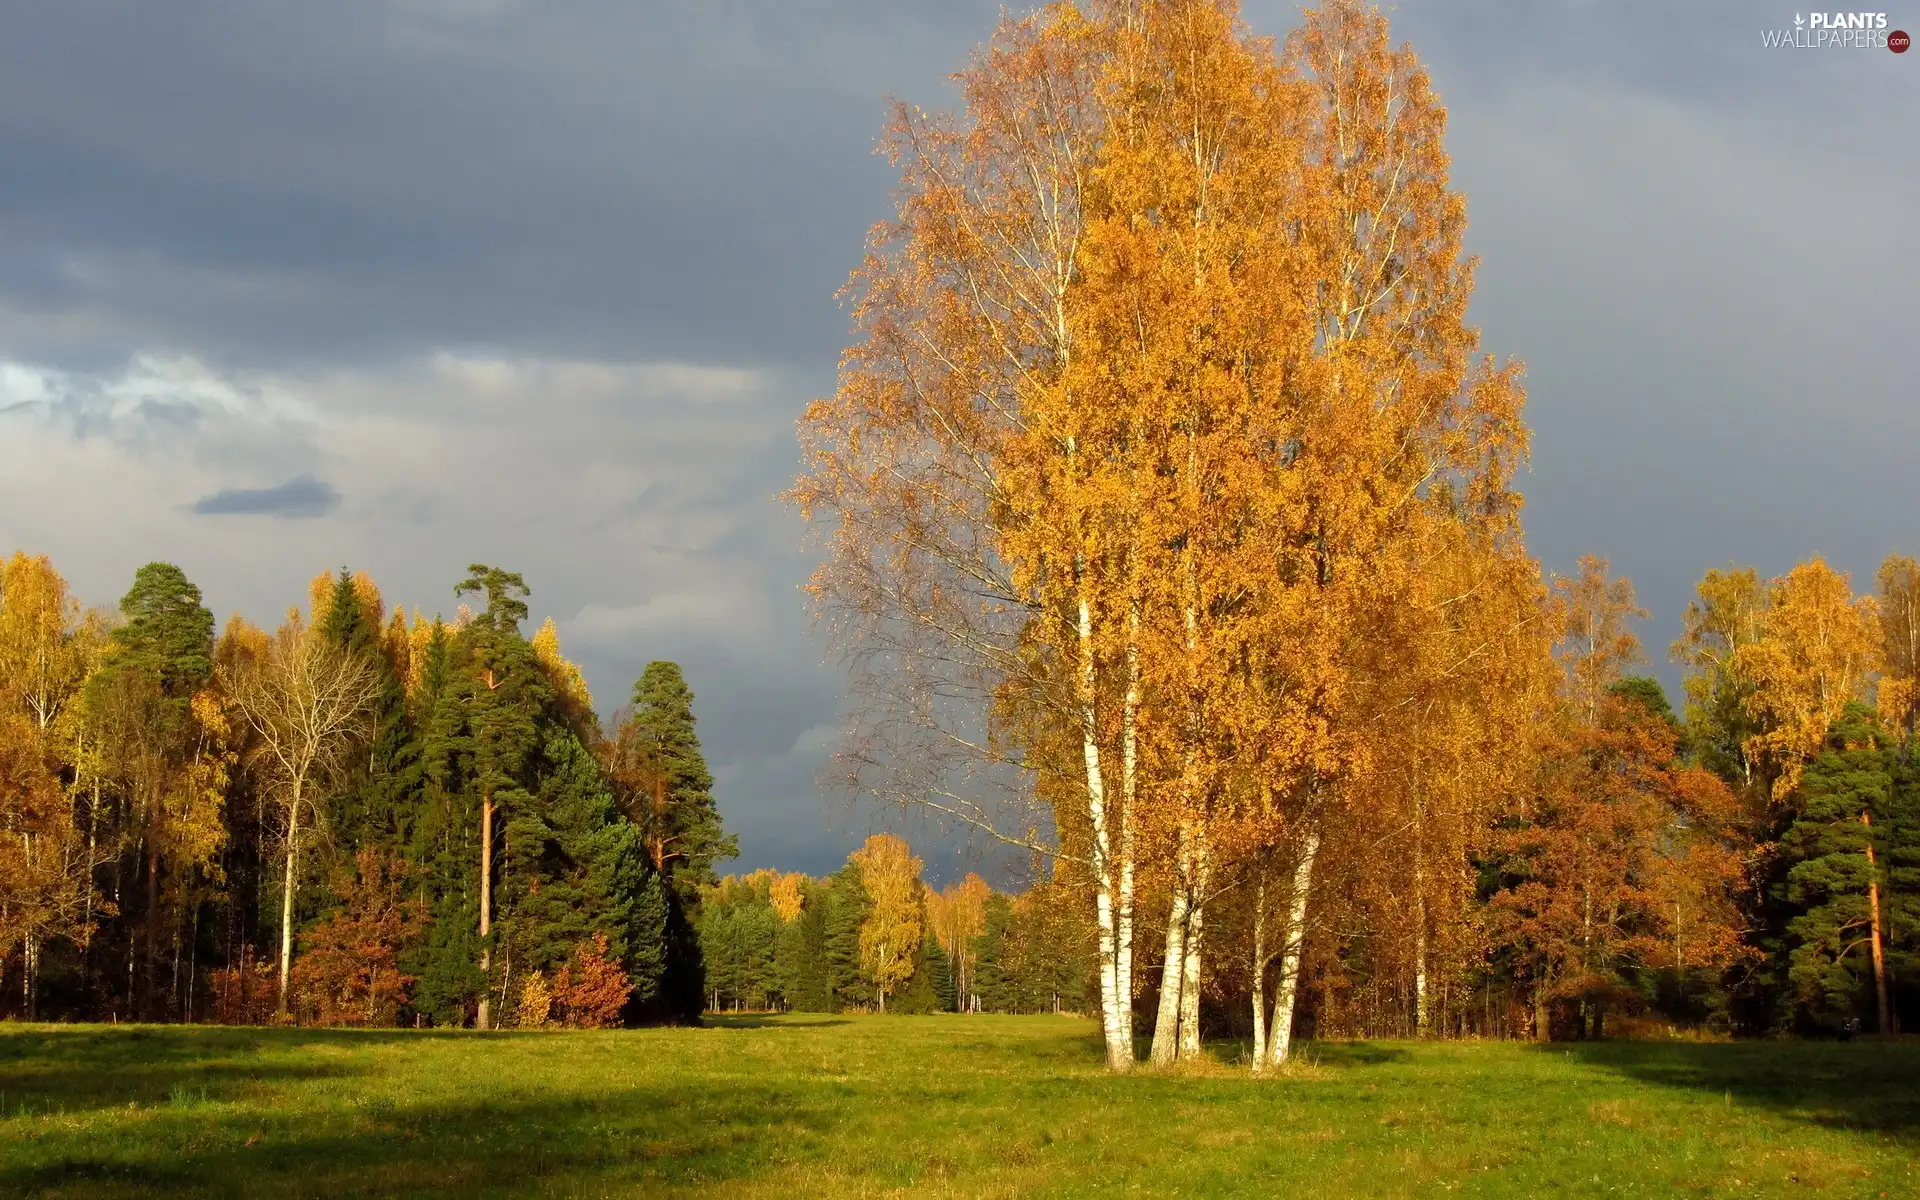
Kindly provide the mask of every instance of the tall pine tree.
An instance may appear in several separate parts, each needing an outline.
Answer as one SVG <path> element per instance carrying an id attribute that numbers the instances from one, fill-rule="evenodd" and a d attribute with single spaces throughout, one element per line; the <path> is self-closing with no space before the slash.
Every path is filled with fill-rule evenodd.
<path id="1" fill-rule="evenodd" d="M 1794 797 L 1796 816 L 1779 841 L 1779 875 L 1771 891 L 1786 915 L 1783 944 L 1786 989 L 1794 1023 L 1804 1029 L 1836 1030 L 1852 1017 L 1862 1017 L 1871 1029 L 1875 1019 L 1875 937 L 1883 937 L 1886 903 L 1882 867 L 1886 852 L 1880 836 L 1888 830 L 1892 758 L 1869 709 L 1853 703 L 1830 730 L 1825 748 L 1807 767 Z"/>

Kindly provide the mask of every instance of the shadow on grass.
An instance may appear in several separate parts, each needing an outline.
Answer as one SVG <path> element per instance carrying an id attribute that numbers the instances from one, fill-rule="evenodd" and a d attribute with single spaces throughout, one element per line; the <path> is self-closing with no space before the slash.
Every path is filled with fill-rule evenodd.
<path id="1" fill-rule="evenodd" d="M 818 1028 L 851 1024 L 846 1019 L 825 1014 L 704 1014 L 701 1022 L 704 1026 L 720 1029 L 786 1029 Z"/>
<path id="2" fill-rule="evenodd" d="M 830 1134 L 840 1121 L 827 1105 L 801 1099 L 792 1088 L 732 1086 L 643 1087 L 596 1095 L 421 1105 L 377 1101 L 327 1112 L 161 1110 L 137 1127 L 107 1138 L 51 1137 L 0 1166 L 0 1194 L 77 1196 L 245 1194 L 282 1196 L 516 1194 L 573 1178 L 603 1188 L 720 1184 L 745 1178 Z"/>
<path id="3" fill-rule="evenodd" d="M 1299 1039 L 1293 1042 L 1290 1052 L 1291 1062 L 1337 1068 L 1374 1066 L 1403 1061 L 1409 1056 L 1404 1047 L 1376 1042 L 1352 1041 L 1320 1041 Z M 1206 1054 L 1225 1065 L 1243 1066 L 1250 1064 L 1253 1046 L 1250 1038 L 1217 1038 L 1204 1043 Z M 1150 1044 L 1142 1040 L 1140 1046 L 1143 1056 Z"/>
<path id="4" fill-rule="evenodd" d="M 1568 1054 L 1577 1060 L 1640 1081 L 1676 1089 L 1690 1089 L 1831 1128 L 1880 1133 L 1907 1142 L 1920 1142 L 1920 1092 L 1912 1082 L 1920 1076 L 1920 1045 L 1905 1043 L 1853 1043 L 1762 1041 L 1727 1043 L 1692 1043 L 1607 1041 L 1540 1046 L 1539 1052 Z"/>
<path id="5" fill-rule="evenodd" d="M 0 1038 L 0 1113 L 86 1112 L 109 1108 L 239 1100 L 267 1084 L 344 1077 L 360 1072 L 353 1064 L 325 1060 L 289 1061 L 321 1041 L 337 1047 L 359 1040 L 385 1040 L 380 1032 L 358 1037 L 334 1031 L 211 1027 L 170 1027 L 163 1031 L 136 1027 L 18 1030 Z"/>
<path id="6" fill-rule="evenodd" d="M 1377 1042 L 1361 1041 L 1324 1041 L 1314 1040 L 1297 1044 L 1295 1052 L 1301 1061 L 1322 1066 L 1335 1067 L 1375 1066 L 1404 1061 L 1410 1056 L 1404 1047 Z"/>

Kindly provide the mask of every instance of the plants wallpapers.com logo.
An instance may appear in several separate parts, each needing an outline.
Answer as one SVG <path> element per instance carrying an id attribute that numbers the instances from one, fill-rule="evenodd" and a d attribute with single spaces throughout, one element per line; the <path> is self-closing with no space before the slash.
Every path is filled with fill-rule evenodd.
<path id="1" fill-rule="evenodd" d="M 1904 30 L 1889 28 L 1888 14 L 1881 12 L 1847 12 L 1795 14 L 1793 26 L 1762 30 L 1763 46 L 1770 48 L 1821 49 L 1884 49 L 1902 55 L 1910 48 L 1911 39 Z"/>

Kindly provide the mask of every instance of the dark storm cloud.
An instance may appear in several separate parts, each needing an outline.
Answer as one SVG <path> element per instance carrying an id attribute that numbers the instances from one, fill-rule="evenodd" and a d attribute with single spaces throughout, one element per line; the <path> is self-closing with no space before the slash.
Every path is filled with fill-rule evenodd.
<path id="1" fill-rule="evenodd" d="M 870 224 L 888 213 L 889 170 L 872 152 L 888 92 L 933 109 L 952 104 L 950 73 L 997 19 L 991 0 L 348 0 L 326 5 L 209 0 L 146 4 L 0 0 L 0 546 L 44 549 L 97 601 L 120 595 L 135 564 L 163 556 L 182 563 L 216 606 L 271 620 L 317 570 L 345 563 L 372 571 L 391 600 L 442 611 L 469 561 L 522 569 L 609 712 L 651 657 L 686 662 L 726 819 L 743 834 L 743 866 L 829 867 L 882 816 L 822 800 L 813 786 L 835 724 L 841 684 L 807 629 L 800 522 L 774 499 L 796 467 L 791 424 L 807 399 L 830 388 L 847 316 L 832 300 Z M 1535 459 L 1525 487 L 1530 543 L 1550 568 L 1597 550 L 1639 582 L 1656 660 L 1701 569 L 1735 558 L 1773 573 L 1818 550 L 1861 575 L 1890 547 L 1920 548 L 1905 451 L 1920 434 L 1920 412 L 1902 355 L 1920 290 L 1899 242 L 1920 202 L 1911 123 L 1920 106 L 1920 55 L 1762 50 L 1759 31 L 1793 16 L 1748 5 L 1455 2 L 1391 9 L 1449 107 L 1454 179 L 1470 200 L 1469 248 L 1482 259 L 1473 314 L 1491 350 L 1527 360 Z M 203 518 L 201 506 L 303 510 L 326 512 L 302 524 Z M 1297 9 L 1248 0 L 1256 31 L 1283 35 Z M 929 849 L 930 873 L 957 873 L 966 861 Z M 289 480 L 279 488 L 234 491 L 235 479 Z"/>
<path id="2" fill-rule="evenodd" d="M 1920 164 L 1907 152 L 1920 102 L 1920 63 L 1879 50 L 1766 49 L 1761 31 L 1793 25 L 1790 5 L 1404 5 L 1396 30 L 1423 50 L 1448 107 L 1455 180 L 1469 196 L 1469 249 L 1483 257 L 1473 311 L 1490 348 L 1527 361 L 1534 468 L 1524 479 L 1530 545 L 1548 567 L 1569 571 L 1579 553 L 1598 552 L 1634 578 L 1652 618 L 1642 631 L 1651 667 L 1677 692 L 1678 673 L 1666 658 L 1693 586 L 1706 568 L 1751 563 L 1766 577 L 1820 553 L 1866 588 L 1883 554 L 1920 551 L 1920 499 L 1901 483 L 1920 417 L 1904 346 L 1920 303 L 1920 280 L 1899 248 L 1920 197 Z M 1920 11 L 1891 17 L 1920 25 Z"/>
<path id="3" fill-rule="evenodd" d="M 333 486 L 311 476 L 301 476 L 275 486 L 257 489 L 226 489 L 204 496 L 193 504 L 192 511 L 199 515 L 260 515 L 291 519 L 311 519 L 325 515 L 339 506 L 341 495 Z"/>
<path id="4" fill-rule="evenodd" d="M 831 299 L 871 222 L 885 212 L 886 170 L 870 153 L 890 87 L 927 96 L 993 12 L 988 6 L 732 5 L 723 3 L 413 4 L 361 0 L 328 6 L 183 1 L 162 6 L 8 4 L 0 46 L 0 276 L 17 304 L 43 312 L 94 309 L 109 316 L 101 336 L 135 345 L 162 336 L 247 361 L 314 361 L 460 345 L 507 345 L 523 351 L 621 358 L 662 354 L 732 362 L 811 359 L 845 327 Z"/>

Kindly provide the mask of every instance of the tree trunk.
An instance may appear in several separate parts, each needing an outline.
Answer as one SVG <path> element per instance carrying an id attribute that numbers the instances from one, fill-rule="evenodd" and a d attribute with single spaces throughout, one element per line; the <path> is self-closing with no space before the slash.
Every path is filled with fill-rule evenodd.
<path id="1" fill-rule="evenodd" d="M 1178 1056 L 1182 1058 L 1198 1058 L 1201 1044 L 1200 1011 L 1204 908 L 1209 880 L 1209 864 L 1204 843 L 1196 851 L 1194 895 L 1189 905 L 1187 935 L 1183 953 L 1179 1019 Z"/>
<path id="2" fill-rule="evenodd" d="M 1267 1046 L 1267 1021 L 1265 979 L 1268 962 L 1266 940 L 1266 880 L 1263 867 L 1257 886 L 1254 904 L 1253 944 L 1250 965 L 1253 1031 L 1252 1070 L 1257 1074 L 1265 1067 Z"/>
<path id="3" fill-rule="evenodd" d="M 1140 600 L 1130 584 L 1126 655 L 1127 682 L 1122 708 L 1122 807 L 1116 819 L 1119 826 L 1119 858 L 1115 921 L 1115 969 L 1116 1036 L 1122 1040 L 1130 1067 L 1133 1056 L 1132 956 L 1135 924 L 1135 817 L 1138 792 L 1138 712 L 1140 700 Z M 1133 556 L 1129 551 L 1129 573 L 1131 579 Z"/>
<path id="4" fill-rule="evenodd" d="M 1130 979 L 1122 980 L 1122 971 L 1131 972 L 1125 947 L 1130 935 L 1130 870 L 1116 884 L 1114 855 L 1113 814 L 1109 814 L 1098 736 L 1096 677 L 1091 605 L 1082 580 L 1077 613 L 1077 636 L 1079 655 L 1077 699 L 1079 703 L 1088 810 L 1093 832 L 1093 871 L 1096 888 L 1096 914 L 1099 938 L 1102 1025 L 1109 1070 L 1126 1071 L 1132 1068 Z M 1125 813 L 1117 815 L 1120 822 L 1128 820 Z"/>
<path id="5" fill-rule="evenodd" d="M 482 943 L 480 969 L 487 981 L 480 996 L 476 1016 L 476 1028 L 483 1030 L 490 1029 L 490 1002 L 491 996 L 490 967 L 491 959 L 490 946 L 487 942 L 491 928 L 490 909 L 491 905 L 492 833 L 493 808 L 489 795 L 483 795 L 481 831 L 482 838 L 479 913 L 479 933 Z"/>
<path id="6" fill-rule="evenodd" d="M 197 982 L 197 953 L 200 904 L 195 903 L 191 939 L 189 946 L 188 979 L 184 1007 L 184 1021 L 190 1025 L 194 1020 L 194 1001 Z"/>
<path id="7" fill-rule="evenodd" d="M 1884 1036 L 1891 1032 L 1891 1012 L 1884 954 L 1884 938 L 1876 862 L 1871 837 L 1871 825 L 1869 813 L 1862 812 L 1861 823 L 1868 828 L 1868 839 L 1865 849 L 1869 870 L 1869 883 L 1871 951 L 1875 981 L 1877 1009 L 1877 1032 Z"/>
<path id="8" fill-rule="evenodd" d="M 144 949 L 141 956 L 140 993 L 137 1010 L 144 1019 L 154 1017 L 155 969 L 157 957 L 156 940 L 156 926 L 159 918 L 158 905 L 158 875 L 160 860 L 158 849 L 150 841 L 146 865 L 146 908 L 143 938 Z"/>
<path id="9" fill-rule="evenodd" d="M 1318 830 L 1310 830 L 1307 834 L 1296 864 L 1284 937 L 1273 1022 L 1268 1035 L 1268 1065 L 1276 1067 L 1284 1064 L 1290 1056 L 1293 1023 L 1297 1004 L 1300 977 L 1303 969 L 1307 911 L 1314 866 L 1320 841 Z"/>
<path id="10" fill-rule="evenodd" d="M 1428 992 L 1428 938 L 1425 887 L 1424 799 L 1417 787 L 1415 793 L 1414 866 L 1415 964 L 1415 1032 L 1417 1037 L 1425 1037 L 1430 1023 Z"/>
<path id="11" fill-rule="evenodd" d="M 1167 926 L 1162 974 L 1150 1060 L 1156 1066 L 1166 1066 L 1177 1060 L 1182 987 L 1185 979 L 1187 934 L 1191 903 L 1187 880 L 1189 873 L 1186 830 L 1182 830 L 1180 859 L 1181 881 L 1174 889 Z"/>
<path id="12" fill-rule="evenodd" d="M 300 784 L 296 782 L 293 791 L 293 801 L 289 808 L 287 843 L 283 883 L 282 923 L 279 970 L 278 1012 L 283 1018 L 288 1012 L 288 995 L 292 946 L 292 931 L 296 878 L 298 822 L 301 794 Z"/>
<path id="13" fill-rule="evenodd" d="M 1534 1038 L 1537 1042 L 1546 1043 L 1551 1041 L 1551 1016 L 1549 1000 L 1550 975 L 1543 971 L 1541 978 L 1535 982 L 1534 995 Z"/>

